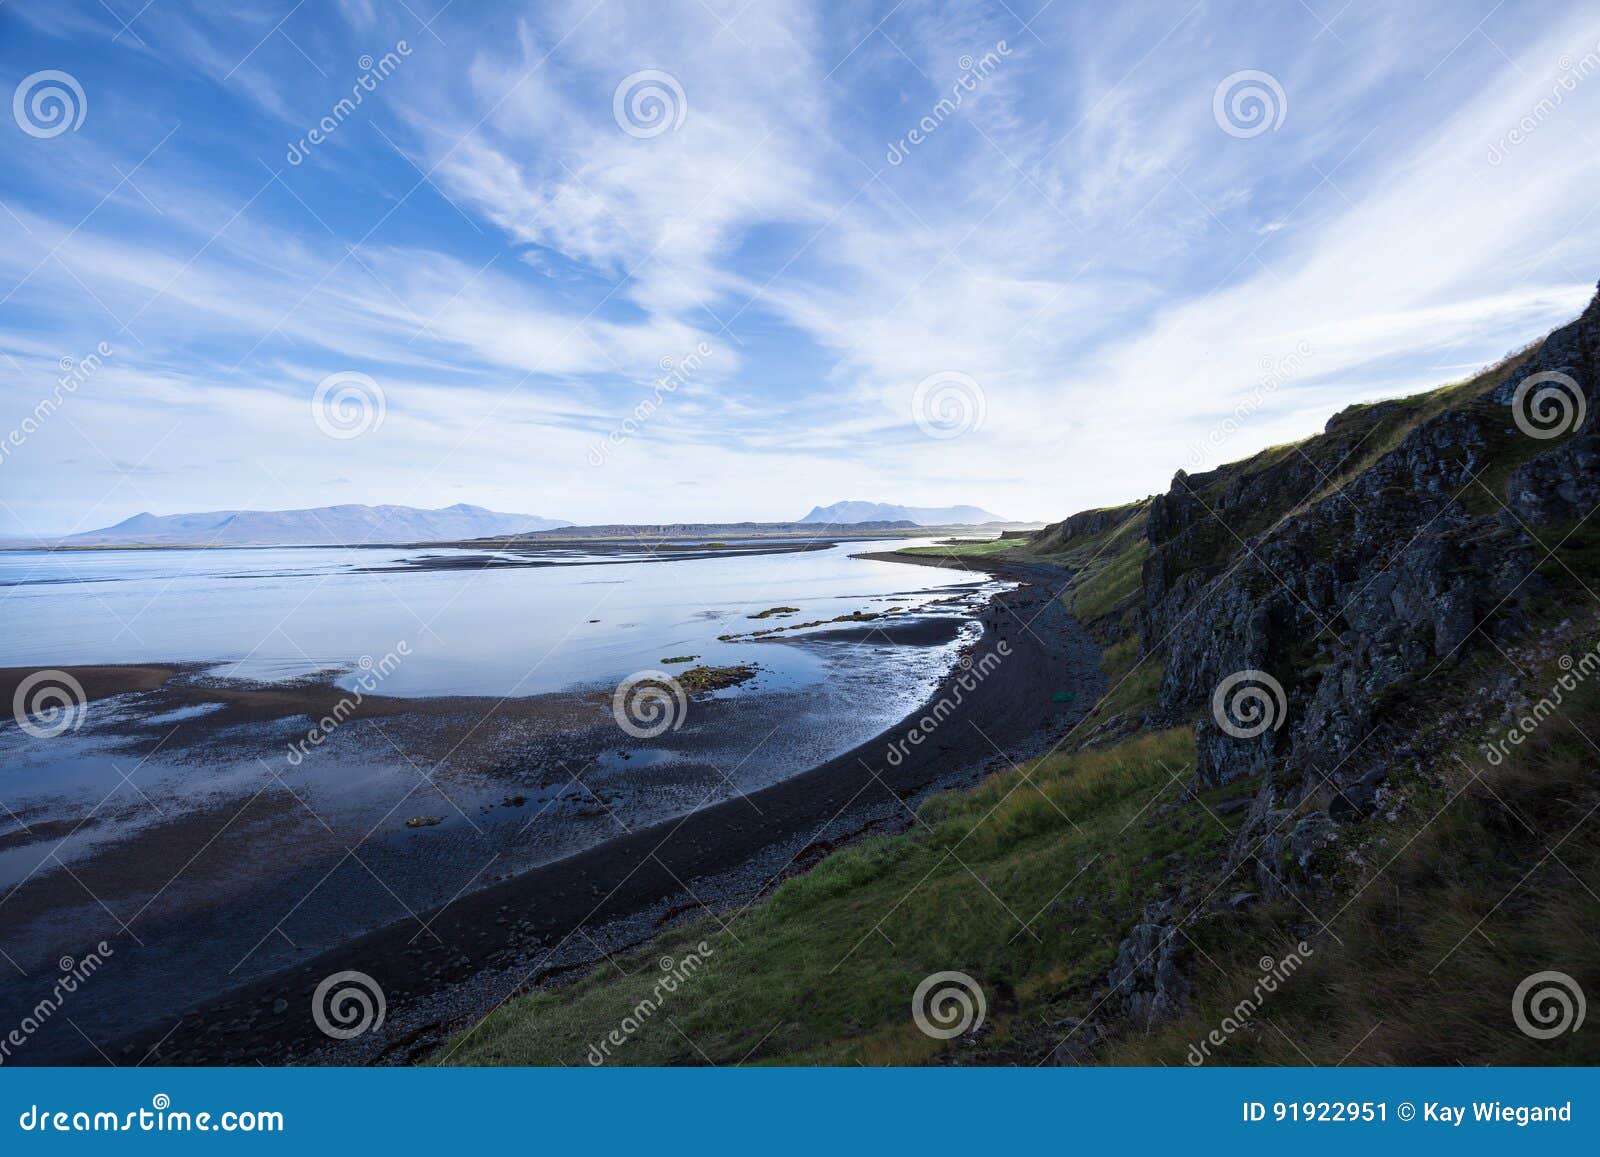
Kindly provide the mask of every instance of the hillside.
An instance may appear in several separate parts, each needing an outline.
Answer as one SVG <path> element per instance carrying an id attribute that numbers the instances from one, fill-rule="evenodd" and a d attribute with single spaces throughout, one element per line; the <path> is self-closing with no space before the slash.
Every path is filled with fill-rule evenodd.
<path id="1" fill-rule="evenodd" d="M 563 521 L 530 515 L 502 513 L 463 503 L 437 510 L 393 505 L 370 506 L 353 504 L 280 511 L 229 510 L 161 516 L 143 512 L 107 528 L 66 536 L 60 546 L 184 546 L 347 545 L 432 542 L 531 532 L 571 525 Z"/>
<path id="2" fill-rule="evenodd" d="M 1006 553 L 1062 567 L 1062 599 L 1101 644 L 1110 691 L 1052 753 L 920 806 L 908 830 L 839 850 L 745 911 L 702 915 L 574 983 L 514 1000 L 439 1056 L 450 1063 L 583 1062 L 586 1048 L 629 1015 L 656 981 L 656 958 L 708 946 L 709 967 L 670 999 L 670 1025 L 655 1022 L 628 1039 L 621 1063 L 988 1063 L 1595 1064 L 1600 1052 L 1593 1032 L 1541 1038 L 1518 1029 L 1510 1004 L 1522 978 L 1555 969 L 1600 992 L 1600 821 L 1600 689 L 1600 601 L 1593 576 L 1600 557 L 1600 297 L 1578 320 L 1476 377 L 1415 397 L 1344 409 L 1317 436 L 1197 475 L 1179 473 L 1166 493 L 1120 508 L 1074 514 Z M 917 1029 L 909 1005 L 925 976 L 965 972 L 986 999 L 981 1024 L 943 1040 Z"/>

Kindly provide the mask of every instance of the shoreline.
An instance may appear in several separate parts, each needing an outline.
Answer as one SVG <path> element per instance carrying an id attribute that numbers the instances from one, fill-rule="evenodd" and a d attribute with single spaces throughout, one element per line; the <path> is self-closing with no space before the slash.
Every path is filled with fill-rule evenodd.
<path id="1" fill-rule="evenodd" d="M 296 550 L 301 549 L 330 550 L 384 549 L 389 550 L 464 549 L 481 550 L 536 550 L 590 548 L 631 549 L 680 543 L 690 546 L 701 545 L 706 538 L 738 539 L 745 543 L 815 542 L 833 545 L 847 541 L 886 540 L 992 532 L 996 527 L 942 526 L 880 526 L 870 529 L 852 529 L 859 524 L 794 523 L 777 530 L 777 524 L 700 524 L 670 532 L 654 524 L 641 524 L 632 532 L 619 528 L 609 533 L 572 534 L 583 527 L 559 528 L 522 535 L 494 535 L 471 539 L 334 542 L 92 542 L 72 543 L 55 540 L 32 542 L 9 540 L 0 542 L 0 552 L 60 553 L 114 551 Z M 1001 537 L 1019 531 L 1000 528 Z"/>
<path id="2" fill-rule="evenodd" d="M 895 761 L 887 758 L 891 743 L 949 690 L 964 668 L 953 669 L 919 708 L 882 733 L 832 759 L 768 786 L 641 828 L 478 889 L 421 915 L 427 934 L 410 918 L 382 926 L 203 1002 L 174 1026 L 171 1018 L 108 1044 L 109 1057 L 157 1057 L 163 1063 L 403 1063 L 417 1059 L 514 992 L 581 972 L 615 949 L 641 942 L 678 920 L 745 906 L 844 843 L 910 823 L 909 807 L 932 792 L 975 782 L 993 768 L 1040 750 L 1075 722 L 1082 709 L 1049 703 L 1050 692 L 1064 685 L 1087 691 L 1099 677 L 1099 650 L 1053 596 L 1065 575 L 1054 567 L 996 562 L 964 569 L 1024 585 L 997 595 L 974 616 L 984 629 L 970 656 L 988 671 L 984 656 L 1009 649 L 932 744 Z M 331 1042 L 316 1029 L 306 1009 L 318 980 L 350 968 L 377 978 L 388 997 L 389 1016 L 382 1031 L 348 1042 Z M 67 1063 L 100 1063 L 101 1057 L 86 1048 Z M 918 565 L 948 565 L 943 560 L 906 556 L 893 559 Z M 271 703 L 271 714 L 292 714 L 293 702 Z M 1031 630 L 1019 626 L 1038 615 Z"/>

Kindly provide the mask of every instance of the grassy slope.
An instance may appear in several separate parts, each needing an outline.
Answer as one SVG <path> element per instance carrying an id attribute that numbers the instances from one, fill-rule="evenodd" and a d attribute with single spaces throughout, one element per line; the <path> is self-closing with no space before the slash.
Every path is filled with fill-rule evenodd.
<path id="1" fill-rule="evenodd" d="M 1018 539 L 996 539 L 988 541 L 901 548 L 894 553 L 916 556 L 948 558 L 966 558 L 997 554 L 1015 549 L 1023 545 L 1026 540 Z"/>
<path id="2" fill-rule="evenodd" d="M 982 983 L 990 1003 L 984 1049 L 1003 1052 L 1015 1037 L 1031 1038 L 1058 1000 L 1083 999 L 1103 977 L 1126 930 L 1126 916 L 1156 894 L 1166 877 L 1217 852 L 1228 832 L 1199 808 L 1166 809 L 1186 778 L 1193 737 L 1181 729 L 1140 736 L 1115 748 L 1054 757 L 992 779 L 972 793 L 936 796 L 921 809 L 919 824 L 906 834 L 880 838 L 833 855 L 810 873 L 787 881 L 766 901 L 720 923 L 709 919 L 664 937 L 640 954 L 620 958 L 572 986 L 514 1001 L 447 1051 L 449 1063 L 510 1064 L 583 1063 L 589 1047 L 621 1022 L 660 978 L 659 957 L 679 958 L 702 939 L 713 949 L 708 965 L 614 1054 L 619 1064 L 755 1061 L 811 1063 L 919 1063 L 935 1060 L 948 1046 L 921 1033 L 910 1019 L 911 994 L 925 975 L 950 968 L 965 971 Z"/>

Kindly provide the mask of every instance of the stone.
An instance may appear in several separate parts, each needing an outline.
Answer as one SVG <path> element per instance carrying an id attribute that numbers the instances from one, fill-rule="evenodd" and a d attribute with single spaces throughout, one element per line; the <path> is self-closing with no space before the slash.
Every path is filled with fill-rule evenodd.
<path id="1" fill-rule="evenodd" d="M 1288 850 L 1291 860 L 1302 870 L 1306 869 L 1317 852 L 1338 837 L 1333 820 L 1327 812 L 1318 811 L 1307 813 L 1295 826 L 1288 840 Z"/>

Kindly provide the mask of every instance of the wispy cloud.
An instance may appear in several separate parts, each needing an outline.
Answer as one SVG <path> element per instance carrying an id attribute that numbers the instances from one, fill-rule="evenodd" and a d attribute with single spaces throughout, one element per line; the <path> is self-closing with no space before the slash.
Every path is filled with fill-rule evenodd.
<path id="1" fill-rule="evenodd" d="M 91 102 L 83 130 L 43 142 L 17 132 L 0 188 L 0 406 L 27 414 L 66 358 L 109 341 L 117 354 L 4 469 L 11 517 L 45 529 L 156 508 L 314 505 L 329 484 L 346 500 L 482 503 L 582 519 L 792 516 L 818 502 L 863 493 L 928 504 L 967 501 L 1041 519 L 1162 489 L 1205 429 L 1258 387 L 1264 366 L 1305 345 L 1312 350 L 1215 455 L 1233 457 L 1307 433 L 1348 402 L 1430 387 L 1496 357 L 1577 310 L 1600 268 L 1600 223 L 1589 188 L 1600 73 L 1564 89 L 1560 78 L 1600 47 L 1600 8 L 1574 4 L 1532 19 L 1488 4 L 1297 6 L 1049 4 L 1031 19 L 1014 5 L 878 4 L 856 12 L 798 3 L 534 4 L 519 11 L 345 4 L 311 13 L 282 3 L 224 18 L 204 6 L 152 5 L 125 30 L 98 5 L 15 2 L 0 10 L 5 77 L 71 67 Z M 379 433 L 346 442 L 323 438 L 307 412 L 318 379 L 347 369 L 381 382 L 390 411 Z M 986 400 L 982 426 L 951 442 L 927 438 L 911 410 L 919 381 L 952 370 L 972 377 Z M 1270 73 L 1287 101 L 1281 127 L 1249 138 L 1224 133 L 1212 110 L 1218 82 L 1245 69 Z M 645 69 L 668 74 L 682 91 L 682 124 L 654 135 L 625 132 L 613 112 L 618 84 Z M 413 51 L 300 165 L 284 155 L 349 90 L 360 60 L 404 39 Z M 587 451 L 649 396 L 664 364 L 705 342 L 716 351 L 599 470 Z M 106 480 L 83 463 L 135 463 L 160 441 L 154 459 Z"/>

